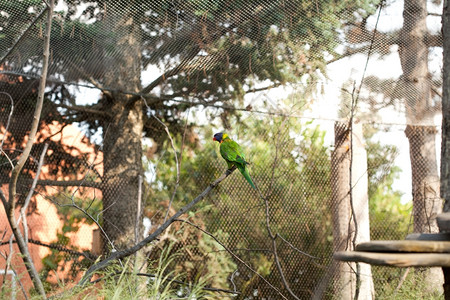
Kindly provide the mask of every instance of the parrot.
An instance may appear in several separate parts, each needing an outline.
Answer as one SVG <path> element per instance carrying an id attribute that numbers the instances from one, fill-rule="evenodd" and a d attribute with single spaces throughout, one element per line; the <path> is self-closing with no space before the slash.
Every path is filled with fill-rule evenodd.
<path id="1" fill-rule="evenodd" d="M 220 153 L 227 163 L 229 169 L 235 166 L 237 167 L 244 177 L 248 182 L 254 189 L 256 188 L 249 174 L 248 170 L 249 169 L 245 166 L 249 164 L 245 159 L 241 146 L 230 138 L 228 134 L 220 132 L 214 135 L 213 140 L 219 142 L 220 146 Z"/>

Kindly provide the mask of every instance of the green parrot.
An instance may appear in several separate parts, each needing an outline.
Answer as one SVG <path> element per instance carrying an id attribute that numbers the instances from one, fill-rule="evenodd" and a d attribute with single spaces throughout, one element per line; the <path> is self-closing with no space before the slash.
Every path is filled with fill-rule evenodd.
<path id="1" fill-rule="evenodd" d="M 227 163 L 229 170 L 232 166 L 236 166 L 248 182 L 254 189 L 256 188 L 250 177 L 248 170 L 249 169 L 245 166 L 249 164 L 245 159 L 242 149 L 239 144 L 234 141 L 225 133 L 216 133 L 213 138 L 213 140 L 219 142 L 220 146 L 220 153 Z"/>

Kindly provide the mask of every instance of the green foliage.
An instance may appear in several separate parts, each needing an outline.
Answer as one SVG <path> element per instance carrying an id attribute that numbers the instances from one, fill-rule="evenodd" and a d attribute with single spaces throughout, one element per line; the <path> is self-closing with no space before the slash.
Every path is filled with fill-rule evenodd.
<path id="1" fill-rule="evenodd" d="M 440 300 L 444 300 L 444 295 L 437 292 L 435 288 L 430 290 L 429 281 L 426 280 L 427 272 L 422 271 L 427 269 L 413 268 L 408 269 L 400 268 L 391 268 L 387 271 L 387 267 L 378 267 L 374 266 L 372 270 L 375 282 L 376 299 L 385 300 L 421 299 Z"/>
<path id="2" fill-rule="evenodd" d="M 269 204 L 271 228 L 300 249 L 312 255 L 323 257 L 332 256 L 332 237 L 330 203 L 330 151 L 325 145 L 325 132 L 310 122 L 302 122 L 298 119 L 282 117 L 264 118 L 247 118 L 243 115 L 235 117 L 241 121 L 235 123 L 232 116 L 229 124 L 239 127 L 239 138 L 236 139 L 233 131 L 227 132 L 243 146 L 247 159 L 251 162 L 250 173 L 254 181 L 268 198 Z M 210 194 L 213 194 L 199 205 L 202 211 L 196 214 L 212 233 L 226 231 L 228 235 L 220 239 L 233 249 L 248 249 L 238 254 L 257 267 L 265 265 L 260 260 L 274 261 L 271 256 L 251 249 L 271 249 L 266 229 L 264 206 L 257 194 L 253 193 L 247 182 L 237 174 L 233 174 Z M 392 164 L 398 150 L 393 146 L 381 144 L 372 140 L 376 128 L 365 128 L 368 154 L 368 166 L 371 230 L 371 234 L 374 239 L 403 239 L 408 230 L 410 207 L 401 203 L 401 194 L 392 187 L 393 180 L 399 176 L 400 169 Z M 180 186 L 175 198 L 175 206 L 186 203 L 198 194 L 227 168 L 225 161 L 219 156 L 217 144 L 211 141 L 214 131 L 207 127 L 197 131 L 203 143 L 197 148 L 184 147 L 184 151 L 189 153 L 182 162 Z M 295 282 L 299 279 L 290 270 L 303 269 L 308 276 L 302 278 L 302 288 L 306 286 L 313 287 L 322 274 L 313 261 L 300 255 L 280 242 L 279 253 L 284 263 L 288 262 L 286 273 L 289 282 Z M 163 180 L 154 183 L 154 191 L 161 191 L 152 195 L 152 201 L 166 199 L 171 196 L 175 176 L 173 155 L 165 153 L 163 157 L 154 157 L 158 164 L 156 177 Z M 260 288 L 258 280 L 244 270 L 239 269 L 244 275 L 236 279 L 237 284 L 250 290 Z M 276 270 L 270 265 L 267 276 L 279 280 Z M 379 276 L 392 276 L 387 273 Z"/>
<path id="3" fill-rule="evenodd" d="M 211 236 L 202 233 L 197 229 L 184 223 L 175 223 L 160 240 L 160 241 L 150 253 L 150 259 L 159 260 L 164 255 L 169 255 L 172 259 L 166 267 L 166 273 L 171 272 L 172 276 L 176 276 L 185 282 L 200 282 L 209 287 L 226 289 L 230 289 L 228 277 L 236 268 L 236 264 L 222 246 L 215 241 Z M 203 221 L 198 216 L 200 212 L 190 214 L 189 221 L 204 229 Z M 226 240 L 229 235 L 221 230 L 212 233 L 219 241 Z M 154 217 L 152 221 L 157 222 L 158 218 Z"/>
<path id="4" fill-rule="evenodd" d="M 365 132 L 368 155 L 369 196 L 369 207 L 371 222 L 371 235 L 373 239 L 404 239 L 408 233 L 412 206 L 401 202 L 402 195 L 399 191 L 395 191 L 392 186 L 394 180 L 399 178 L 401 171 L 399 167 L 393 165 L 394 160 L 398 154 L 398 150 L 395 146 L 389 145 L 383 145 L 378 142 L 373 142 L 371 138 L 375 134 L 377 129 L 366 125 Z"/>
<path id="5" fill-rule="evenodd" d="M 394 146 L 390 145 L 382 145 L 381 143 L 373 141 L 373 137 L 378 132 L 378 128 L 371 126 L 365 126 L 365 134 L 368 156 L 369 198 L 369 209 L 371 232 L 371 238 L 375 240 L 403 240 L 409 232 L 411 220 L 410 218 L 412 207 L 411 203 L 406 204 L 401 202 L 401 193 L 393 189 L 392 185 L 394 180 L 399 178 L 402 169 L 392 164 L 398 153 L 398 149 Z M 373 266 L 372 270 L 377 299 L 440 299 L 439 297 L 433 298 L 426 292 L 427 287 L 422 284 L 423 280 L 420 279 L 421 274 L 411 271 L 400 289 L 396 289 L 405 270 L 405 269 L 383 267 Z"/>
<path id="6" fill-rule="evenodd" d="M 237 267 L 234 261 L 230 259 L 229 254 L 220 246 L 217 243 L 213 238 L 208 235 L 203 235 L 198 244 L 198 250 L 202 253 L 208 254 L 207 259 L 208 265 L 206 274 L 205 279 L 210 286 L 218 288 L 221 287 L 225 287 L 230 288 L 228 280 L 227 275 L 232 273 Z M 213 234 L 219 240 L 227 240 L 229 235 L 222 231 L 223 230 L 219 230 Z"/>
<path id="7" fill-rule="evenodd" d="M 235 138 L 233 132 L 227 133 L 241 144 L 247 158 L 250 162 L 250 175 L 256 184 L 269 199 L 271 229 L 303 251 L 318 256 L 331 255 L 331 228 L 329 174 L 329 150 L 324 145 L 325 133 L 311 123 L 303 124 L 298 119 L 285 117 L 274 117 L 270 119 L 247 118 L 239 123 L 239 139 Z M 258 195 L 239 173 L 232 175 L 211 192 L 210 196 L 198 206 L 201 211 L 196 213 L 196 217 L 201 219 L 208 231 L 214 234 L 231 249 L 237 249 L 239 256 L 248 261 L 268 277 L 273 277 L 275 282 L 279 282 L 278 273 L 274 267 L 272 254 L 263 251 L 272 248 L 267 233 L 264 205 Z M 175 208 L 191 200 L 197 195 L 211 182 L 227 169 L 227 165 L 218 152 L 217 144 L 212 141 L 214 131 L 207 127 L 197 131 L 204 143 L 197 149 L 184 148 L 179 187 L 176 194 L 174 204 Z M 302 269 L 308 270 L 308 278 L 302 278 L 301 289 L 308 285 L 311 289 L 322 273 L 314 265 L 313 261 L 280 242 L 279 254 L 285 264 L 290 264 L 286 273 L 289 282 L 299 282 L 300 277 L 291 270 Z M 157 173 L 151 198 L 153 203 L 152 210 L 156 210 L 155 204 L 170 197 L 173 189 L 175 167 L 172 153 L 156 157 Z M 263 288 L 264 284 L 245 269 L 239 266 L 240 275 L 235 279 L 238 285 L 248 287 L 249 294 L 254 289 Z M 219 267 L 223 271 L 214 278 L 221 276 L 224 283 L 234 268 Z"/>
<path id="8" fill-rule="evenodd" d="M 172 246 L 169 244 L 160 254 L 159 259 L 148 262 L 147 276 L 143 277 L 129 271 L 132 267 L 131 258 L 124 262 L 124 268 L 119 264 L 113 265 L 99 275 L 102 279 L 97 284 L 86 287 L 69 290 L 58 297 L 58 299 L 94 299 L 98 298 L 107 299 L 181 299 L 203 299 L 210 293 L 202 289 L 206 284 L 205 280 L 201 278 L 184 284 L 177 282 L 183 278 L 182 274 L 178 274 L 168 269 L 171 266 L 180 254 L 172 252 Z M 58 288 L 65 290 L 66 288 L 60 284 Z"/>

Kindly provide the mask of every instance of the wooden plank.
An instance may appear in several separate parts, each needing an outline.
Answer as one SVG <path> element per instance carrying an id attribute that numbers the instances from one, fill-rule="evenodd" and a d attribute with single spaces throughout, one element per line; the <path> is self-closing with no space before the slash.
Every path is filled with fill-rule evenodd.
<path id="1" fill-rule="evenodd" d="M 404 252 L 427 253 L 450 253 L 450 241 L 428 241 L 406 240 L 402 240 L 400 241 L 374 241 L 362 243 L 356 246 L 355 249 L 356 251 L 379 252 Z"/>
<path id="2" fill-rule="evenodd" d="M 447 213 L 442 213 L 438 215 L 437 216 L 437 222 L 441 233 L 442 232 L 450 232 L 450 212 L 445 212 Z"/>
<path id="3" fill-rule="evenodd" d="M 434 241 L 450 241 L 450 233 L 411 233 L 413 234 L 409 234 L 406 236 L 406 240 L 415 240 Z"/>
<path id="4" fill-rule="evenodd" d="M 348 262 L 362 262 L 374 265 L 397 267 L 450 267 L 450 254 L 422 253 L 383 253 L 371 252 L 349 251 L 337 252 L 334 255 L 334 259 Z"/>

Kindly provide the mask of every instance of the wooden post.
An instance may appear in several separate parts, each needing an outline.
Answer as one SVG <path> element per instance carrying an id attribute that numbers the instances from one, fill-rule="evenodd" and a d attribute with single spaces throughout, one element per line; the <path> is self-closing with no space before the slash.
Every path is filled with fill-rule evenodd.
<path id="1" fill-rule="evenodd" d="M 367 154 L 364 148 L 361 123 L 353 124 L 351 129 L 347 123 L 337 122 L 335 126 L 335 149 L 332 154 L 332 175 L 331 179 L 332 191 L 332 203 L 334 251 L 353 251 L 355 244 L 370 240 L 368 204 Z M 337 262 L 334 267 L 335 279 L 334 287 L 336 296 L 340 299 L 354 299 L 357 294 L 357 299 L 373 299 L 373 284 L 370 265 L 362 263 L 358 264 Z M 353 134 L 350 135 L 350 128 Z"/>

